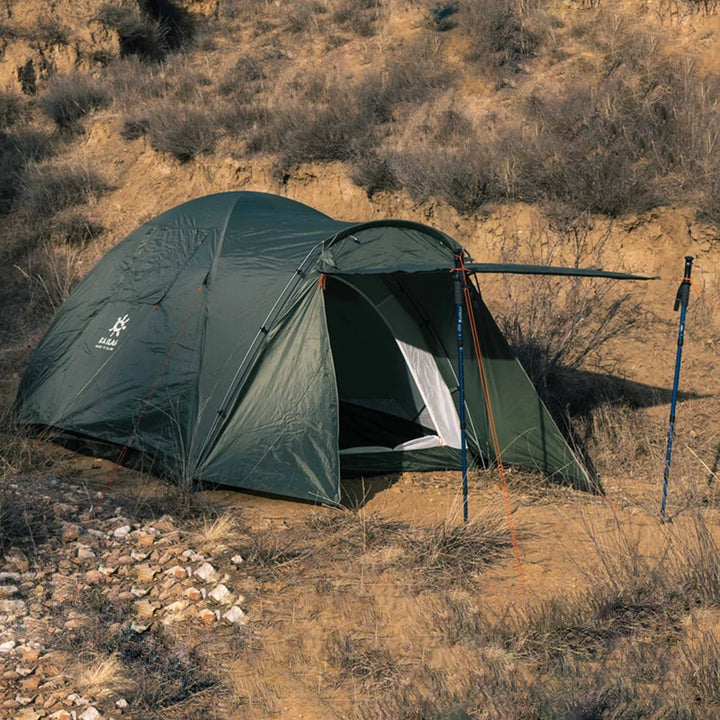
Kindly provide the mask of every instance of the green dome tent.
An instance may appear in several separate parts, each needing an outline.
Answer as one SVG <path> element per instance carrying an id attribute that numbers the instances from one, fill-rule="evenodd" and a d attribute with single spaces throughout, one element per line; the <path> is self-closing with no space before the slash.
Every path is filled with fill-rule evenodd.
<path id="1" fill-rule="evenodd" d="M 339 503 L 341 474 L 460 468 L 458 376 L 453 272 L 457 243 L 441 232 L 414 222 L 341 223 L 292 200 L 263 193 L 229 192 L 191 200 L 145 223 L 104 256 L 65 302 L 31 358 L 19 389 L 15 410 L 24 423 L 58 428 L 67 436 L 126 447 L 197 480 L 316 501 Z M 584 489 L 592 486 L 587 473 L 564 440 L 476 291 L 472 299 L 498 438 L 505 462 L 536 468 Z M 495 460 L 475 352 L 465 347 L 465 403 L 469 452 L 481 463 Z"/>

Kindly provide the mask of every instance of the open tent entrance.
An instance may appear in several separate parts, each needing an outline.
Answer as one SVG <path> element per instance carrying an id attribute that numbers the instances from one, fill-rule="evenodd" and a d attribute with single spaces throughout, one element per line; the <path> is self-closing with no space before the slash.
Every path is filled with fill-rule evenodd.
<path id="1" fill-rule="evenodd" d="M 327 276 L 325 304 L 339 400 L 339 444 L 341 456 L 372 455 L 379 457 L 432 448 L 460 448 L 460 426 L 452 395 L 440 372 L 426 338 L 415 320 L 396 297 L 389 276 L 371 275 Z M 381 468 L 375 460 L 367 466 L 368 470 Z M 361 461 L 352 463 L 355 470 L 361 469 Z"/>

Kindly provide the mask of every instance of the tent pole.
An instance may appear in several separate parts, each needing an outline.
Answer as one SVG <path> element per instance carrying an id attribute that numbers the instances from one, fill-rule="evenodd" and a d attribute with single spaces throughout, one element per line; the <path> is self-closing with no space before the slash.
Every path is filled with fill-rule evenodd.
<path id="1" fill-rule="evenodd" d="M 468 523 L 468 495 L 466 430 L 463 345 L 463 291 L 466 280 L 461 247 L 454 251 L 455 261 L 454 284 L 454 295 L 456 310 L 458 358 L 459 411 L 459 416 L 461 435 L 461 457 L 463 504 L 463 522 Z"/>
<path id="2" fill-rule="evenodd" d="M 693 256 L 685 256 L 685 263 L 684 276 L 677 293 L 674 308 L 675 312 L 680 308 L 680 315 L 676 359 L 672 393 L 666 456 L 664 472 L 663 487 L 660 516 L 662 520 L 666 521 L 666 506 L 672 449 L 676 408 L 683 346 L 686 314 L 689 298 L 691 282 L 691 276 Z"/>

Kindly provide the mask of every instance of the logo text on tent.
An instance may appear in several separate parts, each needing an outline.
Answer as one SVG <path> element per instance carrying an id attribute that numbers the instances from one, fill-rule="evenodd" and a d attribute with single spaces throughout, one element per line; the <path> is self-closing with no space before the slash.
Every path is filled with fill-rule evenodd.
<path id="1" fill-rule="evenodd" d="M 95 346 L 98 349 L 112 351 L 118 343 L 121 332 L 127 328 L 130 319 L 128 314 L 118 318 L 112 327 L 108 329 L 109 336 L 104 336 L 99 339 Z"/>

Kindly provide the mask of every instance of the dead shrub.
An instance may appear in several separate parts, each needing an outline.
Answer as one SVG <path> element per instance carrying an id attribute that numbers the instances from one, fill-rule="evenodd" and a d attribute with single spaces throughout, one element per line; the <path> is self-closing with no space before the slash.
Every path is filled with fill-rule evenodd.
<path id="1" fill-rule="evenodd" d="M 500 515 L 485 513 L 474 517 L 471 522 L 451 526 L 445 523 L 439 526 L 417 529 L 407 537 L 409 561 L 427 581 L 439 584 L 444 584 L 450 581 L 456 583 L 466 583 L 472 581 L 477 574 L 497 560 L 506 556 L 512 544 L 505 517 Z"/>
<path id="2" fill-rule="evenodd" d="M 76 127 L 78 121 L 92 111 L 107 106 L 111 100 L 105 84 L 89 76 L 76 74 L 78 75 L 60 76 L 55 79 L 48 89 L 40 98 L 40 105 L 44 113 L 55 122 L 60 129 L 67 130 Z"/>
<path id="3" fill-rule="evenodd" d="M 375 22 L 377 18 L 378 4 L 377 0 L 338 0 L 333 10 L 332 17 L 333 21 L 348 31 L 360 37 L 369 37 L 375 34 Z"/>
<path id="4" fill-rule="evenodd" d="M 21 97 L 13 93 L 5 92 L 0 92 L 0 133 L 12 127 L 16 122 L 22 118 L 25 110 L 23 102 Z"/>
<path id="5" fill-rule="evenodd" d="M 42 17 L 38 19 L 34 27 L 28 32 L 28 39 L 37 47 L 43 49 L 54 46 L 66 46 L 70 44 L 71 30 L 60 22 L 57 18 L 52 16 Z"/>
<path id="6" fill-rule="evenodd" d="M 49 504 L 31 502 L 21 487 L 11 481 L 10 476 L 20 471 L 30 469 L 33 465 L 32 440 L 20 429 L 14 428 L 12 433 L 4 435 L 2 449 L 0 453 L 0 553 L 8 553 L 14 546 L 28 554 L 35 554 L 39 548 L 56 529 Z"/>
<path id="7" fill-rule="evenodd" d="M 198 155 L 210 153 L 214 148 L 217 137 L 216 128 L 208 113 L 202 110 L 184 106 L 164 105 L 155 108 L 148 113 L 147 124 L 147 135 L 153 148 L 160 152 L 168 153 L 183 163 L 191 161 Z"/>
<path id="8" fill-rule="evenodd" d="M 121 57 L 135 56 L 143 62 L 154 63 L 162 62 L 172 50 L 171 43 L 169 39 L 169 29 L 167 25 L 141 14 L 134 8 L 124 5 L 118 6 L 111 4 L 104 4 L 99 8 L 96 19 L 106 27 L 116 32 L 118 36 Z"/>
<path id="9" fill-rule="evenodd" d="M 49 138 L 43 133 L 30 130 L 18 130 L 20 131 L 0 135 L 0 214 L 7 214 L 16 209 L 17 201 L 23 190 L 22 179 L 26 167 L 42 161 L 52 153 L 52 147 Z"/>
<path id="10" fill-rule="evenodd" d="M 44 317 L 51 317 L 68 297 L 83 275 L 84 269 L 81 264 L 83 247 L 68 243 L 52 243 L 47 241 L 27 253 L 23 266 L 15 265 L 25 280 L 23 291 L 26 300 L 24 314 L 30 313 Z"/>
<path id="11" fill-rule="evenodd" d="M 458 23 L 470 42 L 468 58 L 471 62 L 515 73 L 523 61 L 535 55 L 542 41 L 543 34 L 541 25 L 537 22 L 538 12 L 535 3 L 521 0 L 473 0 L 462 4 Z"/>
<path id="12" fill-rule="evenodd" d="M 330 662 L 338 668 L 340 681 L 352 680 L 359 681 L 364 687 L 376 690 L 386 688 L 393 685 L 396 680 L 399 670 L 397 663 L 387 648 L 374 636 L 363 636 L 353 633 L 341 634 L 335 630 L 328 639 L 326 646 L 326 651 Z"/>
<path id="13" fill-rule="evenodd" d="M 603 350 L 609 341 L 632 331 L 646 321 L 645 313 L 630 291 L 615 281 L 585 278 L 549 278 L 541 276 L 527 276 L 510 283 L 503 283 L 501 290 L 503 297 L 495 315 L 502 331 L 531 379 L 546 401 L 553 401 L 555 408 L 560 409 L 575 404 L 571 392 L 577 389 L 560 377 L 562 369 L 578 369 L 591 364 L 603 368 Z M 548 266 L 565 265 L 573 267 L 602 267 L 612 226 L 599 233 L 588 215 L 559 219 L 557 224 L 546 227 L 532 227 L 528 232 L 518 233 L 503 244 L 502 253 L 505 262 Z M 560 397 L 556 396 L 564 384 L 566 392 Z"/>
<path id="14" fill-rule="evenodd" d="M 27 220 L 35 227 L 41 226 L 57 213 L 70 207 L 85 203 L 91 202 L 108 189 L 108 184 L 96 173 L 80 165 L 72 164 L 34 163 L 25 168 L 23 175 L 20 192 L 20 201 Z"/>

